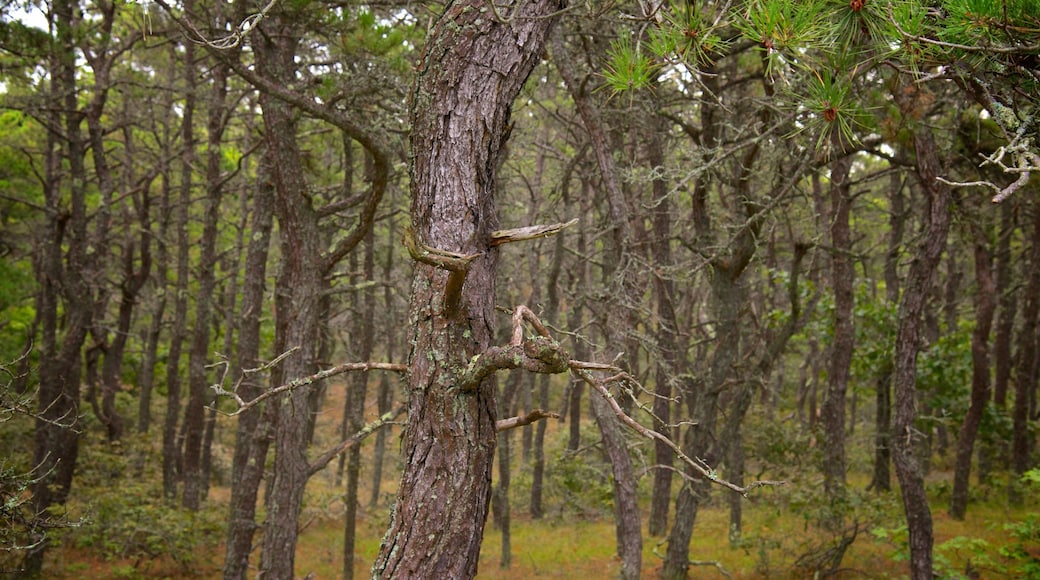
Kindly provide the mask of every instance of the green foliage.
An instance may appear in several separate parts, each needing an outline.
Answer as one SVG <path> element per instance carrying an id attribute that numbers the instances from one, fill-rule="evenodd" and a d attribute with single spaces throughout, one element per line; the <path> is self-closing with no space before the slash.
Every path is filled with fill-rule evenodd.
<path id="1" fill-rule="evenodd" d="M 643 89 L 652 87 L 659 71 L 659 66 L 637 46 L 634 47 L 629 37 L 624 35 L 613 41 L 607 55 L 608 61 L 603 75 L 606 82 L 606 87 L 615 95 L 623 92 Z"/>
<path id="2" fill-rule="evenodd" d="M 920 392 L 924 393 L 923 398 L 939 418 L 958 422 L 967 411 L 971 386 L 972 363 L 971 358 L 971 329 L 969 325 L 963 325 L 959 328 L 946 334 L 918 356 L 916 381 Z"/>
<path id="3" fill-rule="evenodd" d="M 195 573 L 206 548 L 219 542 L 224 533 L 224 510 L 209 509 L 192 512 L 164 502 L 161 487 L 161 477 L 156 467 L 162 463 L 157 453 L 138 443 L 110 444 L 95 439 L 84 451 L 78 476 L 77 509 L 85 516 L 86 524 L 63 534 L 63 540 L 107 559 L 128 559 L 139 562 L 168 558 L 179 565 L 184 573 Z"/>

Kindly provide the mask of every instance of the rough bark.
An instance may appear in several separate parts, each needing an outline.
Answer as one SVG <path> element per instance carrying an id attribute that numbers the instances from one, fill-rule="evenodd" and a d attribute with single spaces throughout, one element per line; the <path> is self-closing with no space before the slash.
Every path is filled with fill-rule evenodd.
<path id="1" fill-rule="evenodd" d="M 949 207 L 950 189 L 936 178 L 942 174 L 938 149 L 929 126 L 919 125 L 914 127 L 913 138 L 916 171 L 920 189 L 926 196 L 925 232 L 911 262 L 899 307 L 899 320 L 894 353 L 894 377 L 893 458 L 900 486 L 909 535 L 911 577 L 917 580 L 931 579 L 933 575 L 933 523 L 925 489 L 922 469 L 915 451 L 919 433 L 913 425 L 917 417 L 916 366 L 919 343 L 923 327 L 922 318 L 937 268 L 945 247 L 950 222 Z M 895 89 L 896 101 L 905 116 L 914 111 L 918 88 L 900 86 Z"/>
<path id="2" fill-rule="evenodd" d="M 413 280 L 409 326 L 414 329 L 408 382 L 410 414 L 403 441 L 404 469 L 389 527 L 373 569 L 373 577 L 394 578 L 424 577 L 467 578 L 475 577 L 491 488 L 491 474 L 496 435 L 494 380 L 484 379 L 471 392 L 452 387 L 472 356 L 487 350 L 495 336 L 493 326 L 497 252 L 490 244 L 490 234 L 496 230 L 495 175 L 513 101 L 538 60 L 560 0 L 521 0 L 497 5 L 496 12 L 510 19 L 502 22 L 489 13 L 483 0 L 450 3 L 427 39 L 411 101 L 411 178 L 413 227 L 416 238 L 429 247 L 475 257 L 464 277 L 427 264 L 417 264 Z"/>

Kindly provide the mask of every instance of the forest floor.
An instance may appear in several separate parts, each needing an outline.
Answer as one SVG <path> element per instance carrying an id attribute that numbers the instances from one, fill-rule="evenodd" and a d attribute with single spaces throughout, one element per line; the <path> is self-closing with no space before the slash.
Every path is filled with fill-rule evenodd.
<path id="1" fill-rule="evenodd" d="M 610 500 L 608 471 L 598 452 L 589 452 L 577 459 L 561 453 L 567 426 L 551 420 L 546 438 L 547 473 L 545 518 L 533 521 L 527 513 L 531 470 L 521 462 L 519 431 L 511 437 L 513 468 L 510 565 L 502 566 L 502 533 L 488 517 L 477 577 L 491 579 L 561 578 L 616 578 L 619 570 Z M 827 508 L 821 505 L 820 479 L 813 473 L 784 487 L 762 489 L 743 504 L 743 532 L 736 544 L 729 539 L 730 510 L 724 490 L 718 489 L 698 514 L 689 557 L 703 565 L 691 569 L 692 578 L 811 578 L 795 564 L 801 555 L 823 553 L 838 536 L 824 531 L 817 523 Z M 950 466 L 937 460 L 927 481 L 935 527 L 937 569 L 944 578 L 963 577 L 969 567 L 983 578 L 1023 578 L 1021 560 L 1008 560 L 1008 550 L 1024 548 L 1026 558 L 1040 575 L 1040 527 L 1035 516 L 1040 498 L 1027 496 L 1026 506 L 1010 508 L 1000 484 L 973 489 L 966 521 L 953 521 L 947 513 L 951 477 Z M 906 533 L 897 489 L 881 495 L 863 492 L 869 479 L 864 460 L 849 474 L 849 485 L 861 503 L 845 521 L 861 525 L 842 562 L 839 578 L 905 578 Z M 205 545 L 189 544 L 189 562 L 175 562 L 167 556 L 124 559 L 102 556 L 97 540 L 83 548 L 68 540 L 50 551 L 45 571 L 49 579 L 171 578 L 220 578 L 223 534 L 210 527 Z M 314 477 L 308 487 L 296 560 L 297 575 L 320 579 L 341 577 L 343 565 L 342 485 L 337 483 L 335 463 Z M 356 578 L 367 578 L 385 528 L 398 477 L 398 431 L 387 439 L 387 459 L 377 505 L 371 507 L 371 441 L 364 445 L 354 570 Z M 316 431 L 316 448 L 322 449 L 336 440 L 342 399 L 338 393 L 330 396 Z M 657 577 L 665 547 L 661 539 L 644 535 L 643 573 L 646 578 Z M 204 512 L 211 521 L 220 521 L 226 514 L 229 491 L 224 485 L 212 487 Z M 234 426 L 230 421 L 220 427 L 222 442 L 214 448 L 215 461 L 227 463 Z M 643 477 L 639 487 L 644 503 L 644 533 L 649 499 L 649 477 Z M 96 442 L 83 449 L 80 462 L 89 462 L 98 449 Z M 1023 542 L 1008 529 L 1029 526 L 1031 536 Z M 595 450 L 595 428 L 590 422 L 584 429 Z M 156 490 L 159 482 L 145 482 L 147 489 Z M 150 522 L 140 521 L 134 525 L 146 530 Z M 135 512 L 146 520 L 150 511 Z M 375 409 L 367 409 L 367 417 L 377 415 Z M 113 542 L 125 537 L 113 532 Z"/>

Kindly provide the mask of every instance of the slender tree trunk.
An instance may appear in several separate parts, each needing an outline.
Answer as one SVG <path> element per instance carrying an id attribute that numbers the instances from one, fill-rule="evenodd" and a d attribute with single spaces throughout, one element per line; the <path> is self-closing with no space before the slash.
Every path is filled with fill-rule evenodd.
<path id="1" fill-rule="evenodd" d="M 391 521 L 373 568 L 373 577 L 390 578 L 430 577 L 463 579 L 475 577 L 491 488 L 492 459 L 495 447 L 495 384 L 487 378 L 466 393 L 455 387 L 459 370 L 466 367 L 470 358 L 488 348 L 494 338 L 494 306 L 497 251 L 489 246 L 490 234 L 498 228 L 494 199 L 496 170 L 513 100 L 541 56 L 545 38 L 561 3 L 557 0 L 520 0 L 498 4 L 497 12 L 510 19 L 503 23 L 486 14 L 482 0 L 451 3 L 432 30 L 418 68 L 418 80 L 412 95 L 412 215 L 415 239 L 430 247 L 477 257 L 471 260 L 467 273 L 448 272 L 425 263 L 415 266 L 409 325 L 414 328 L 408 385 L 410 394 L 409 417 L 403 444 L 405 464 Z"/>
<path id="2" fill-rule="evenodd" d="M 324 283 L 323 247 L 318 226 L 318 216 L 308 196 L 296 131 L 296 116 L 292 106 L 262 90 L 260 98 L 268 150 L 272 156 L 271 170 L 275 194 L 274 210 L 278 220 L 282 265 L 276 290 L 279 294 L 276 316 L 276 343 L 287 352 L 293 351 L 281 365 L 280 379 L 291 380 L 315 373 L 319 338 L 319 320 Z M 260 564 L 261 574 L 269 578 L 289 578 L 293 576 L 299 519 L 305 487 L 310 475 L 306 451 L 309 441 L 313 385 L 307 385 L 267 402 L 275 418 L 273 473 L 266 501 L 267 510 Z M 295 54 L 298 40 L 288 14 L 280 13 L 266 19 L 254 46 L 258 75 L 284 86 L 292 82 L 296 65 Z"/>
<path id="3" fill-rule="evenodd" d="M 230 509 L 224 569 L 224 579 L 229 580 L 241 580 L 246 577 L 249 556 L 252 550 L 254 533 L 258 527 L 255 520 L 258 490 L 264 470 L 269 444 L 269 421 L 264 419 L 265 406 L 259 404 L 239 415 L 236 432 L 236 441 L 232 464 Z M 266 286 L 266 268 L 273 225 L 273 211 L 274 195 L 269 166 L 274 161 L 266 154 L 259 168 L 256 188 L 252 198 L 253 218 L 244 271 L 237 369 L 257 368 L 259 364 L 261 324 Z M 253 400 L 263 392 L 256 374 L 242 377 L 239 393 L 244 400 Z"/>
<path id="4" fill-rule="evenodd" d="M 875 448 L 872 480 L 868 487 L 879 492 L 891 491 L 890 467 L 891 463 L 891 418 L 892 404 L 891 391 L 894 362 L 890 357 L 879 368 L 875 383 L 876 391 L 875 430 Z M 899 258 L 906 221 L 906 211 L 903 192 L 904 184 L 900 175 L 892 174 L 889 191 L 890 210 L 889 221 L 888 249 L 883 267 L 886 302 L 891 305 L 898 304 L 900 292 Z"/>
<path id="5" fill-rule="evenodd" d="M 207 135 L 206 195 L 202 237 L 199 242 L 199 271 L 191 349 L 189 355 L 189 394 L 182 425 L 184 480 L 182 505 L 190 510 L 198 510 L 204 498 L 201 491 L 208 486 L 202 481 L 203 442 L 207 428 L 205 405 L 210 381 L 208 369 L 213 304 L 217 299 L 216 285 L 217 253 L 217 235 L 223 192 L 221 168 L 222 154 L 221 145 L 223 138 L 227 88 L 227 65 L 218 62 L 211 70 L 212 82 L 208 106 Z"/>
<path id="6" fill-rule="evenodd" d="M 841 505 L 845 492 L 846 457 L 845 452 L 846 397 L 855 338 L 855 329 L 853 317 L 854 303 L 854 270 L 852 260 L 852 245 L 850 225 L 850 211 L 851 201 L 848 181 L 853 158 L 846 156 L 831 163 L 830 203 L 830 242 L 832 249 L 830 256 L 831 281 L 834 294 L 834 310 L 833 314 L 834 334 L 830 350 L 827 395 L 821 410 L 821 422 L 823 430 L 823 468 L 825 495 L 833 506 Z M 841 514 L 831 513 L 825 523 L 833 529 L 839 529 L 843 519 Z"/>
<path id="7" fill-rule="evenodd" d="M 596 159 L 609 210 L 611 229 L 610 266 L 603 271 L 609 282 L 610 302 L 605 310 L 603 321 L 608 347 L 616 352 L 628 352 L 634 363 L 635 352 L 623 329 L 635 327 L 630 322 L 634 305 L 639 303 L 640 289 L 636 287 L 634 256 L 629 249 L 632 244 L 631 212 L 620 183 L 611 145 L 604 129 L 600 113 L 579 79 L 573 63 L 579 61 L 568 49 L 562 36 L 558 34 L 553 39 L 554 62 L 569 90 L 588 136 L 591 149 Z M 618 420 L 605 402 L 593 396 L 590 407 L 601 433 L 604 448 L 611 461 L 618 545 L 618 554 L 622 560 L 621 578 L 639 578 L 642 565 L 642 532 L 633 470 Z M 631 403 L 627 394 L 618 393 L 619 401 Z"/>
<path id="8" fill-rule="evenodd" d="M 38 401 L 35 431 L 33 465 L 40 475 L 32 484 L 33 508 L 39 513 L 66 501 L 70 492 L 79 449 L 79 421 L 81 350 L 92 321 L 92 301 L 86 277 L 87 228 L 85 150 L 80 127 L 81 115 L 78 110 L 75 71 L 74 16 L 79 4 L 74 0 L 59 0 L 52 5 L 56 40 L 52 60 L 50 96 L 52 111 L 51 122 L 64 128 L 63 142 L 52 132 L 48 133 L 45 166 L 44 201 L 50 211 L 34 264 L 36 278 L 40 286 L 36 302 L 41 328 Z M 40 576 L 47 544 L 42 537 L 33 537 L 42 543 L 27 552 L 22 565 L 22 577 L 35 578 Z M 65 323 L 64 334 L 58 339 L 59 301 L 63 308 Z M 63 159 L 68 165 L 68 185 L 62 185 Z M 63 240 L 68 240 L 68 253 L 62 251 Z M 67 190 L 69 206 L 62 205 Z"/>
<path id="9" fill-rule="evenodd" d="M 972 385 L 970 406 L 961 425 L 957 440 L 957 452 L 953 488 L 951 496 L 950 514 L 954 519 L 963 520 L 966 515 L 972 458 L 977 434 L 986 408 L 990 400 L 990 379 L 989 346 L 993 315 L 996 308 L 996 288 L 992 273 L 992 261 L 987 232 L 980 227 L 973 231 L 976 290 L 976 305 L 975 328 L 972 334 Z"/>
<path id="10" fill-rule="evenodd" d="M 376 432 L 373 455 L 372 480 L 371 494 L 369 503 L 371 507 L 377 506 L 380 499 L 385 459 L 386 442 L 390 432 L 390 428 L 386 427 Z M 393 394 L 389 378 L 383 373 L 378 388 L 377 401 L 378 411 L 381 416 L 391 410 Z M 395 312 L 393 292 L 389 284 L 384 288 L 383 303 L 385 312 L 389 314 Z M 389 281 L 393 270 L 393 251 L 387 251 L 385 260 L 382 266 L 382 279 Z M 388 361 L 392 362 L 395 357 L 394 347 L 396 342 L 392 332 L 388 332 L 386 338 L 386 356 Z M 391 217 L 388 224 L 388 239 L 397 241 Z M 387 322 L 387 327 L 396 328 L 395 324 Z"/>
<path id="11" fill-rule="evenodd" d="M 926 300 L 931 290 L 936 270 L 945 247 L 950 221 L 949 209 L 950 195 L 948 187 L 936 179 L 941 173 L 939 153 L 930 128 L 919 126 L 914 129 L 913 138 L 917 175 L 921 189 L 926 195 L 927 218 L 924 235 L 911 263 L 899 308 L 899 323 L 895 346 L 894 381 L 893 458 L 900 485 L 909 534 L 911 577 L 915 580 L 930 580 L 933 576 L 933 523 L 925 491 L 922 469 L 915 451 L 917 434 L 914 423 L 917 418 L 916 364 Z M 896 100 L 905 116 L 914 111 L 917 87 L 898 87 L 895 91 Z"/>
<path id="12" fill-rule="evenodd" d="M 360 445 L 356 445 L 347 452 L 346 479 L 344 523 L 344 560 L 343 579 L 349 580 L 354 577 L 354 569 L 359 480 L 361 468 Z M 361 361 L 371 360 L 375 341 L 375 325 L 374 321 L 375 303 L 375 288 L 368 287 L 362 291 L 359 313 L 356 319 L 356 328 L 352 339 L 357 345 L 356 353 Z M 344 441 L 348 435 L 358 432 L 363 426 L 365 401 L 367 397 L 369 372 L 358 372 L 353 375 L 346 400 L 344 423 L 348 428 L 341 438 Z M 374 236 L 371 228 L 365 238 L 364 247 L 363 278 L 367 281 L 374 280 Z"/>
<path id="13" fill-rule="evenodd" d="M 167 405 L 163 428 L 163 480 L 164 496 L 172 502 L 176 497 L 181 473 L 181 459 L 177 433 L 181 404 L 181 382 L 180 363 L 188 320 L 188 289 L 190 245 L 188 231 L 188 219 L 192 196 L 195 155 L 194 117 L 196 98 L 197 67 L 195 61 L 195 44 L 189 41 L 184 44 L 184 67 L 185 99 L 182 117 L 181 145 L 183 152 L 181 162 L 180 193 L 175 215 L 175 229 L 177 233 L 177 261 L 176 268 L 177 280 L 175 292 L 173 323 L 171 328 L 166 380 L 167 392 Z M 185 5 L 185 11 L 190 13 L 194 2 L 190 0 Z"/>
<path id="14" fill-rule="evenodd" d="M 1014 474 L 1020 478 L 1030 467 L 1030 398 L 1037 385 L 1038 357 L 1037 335 L 1040 319 L 1040 210 L 1034 202 L 1033 207 L 1033 225 L 1032 237 L 1029 248 L 1029 258 L 1025 265 L 1028 269 L 1025 302 L 1022 315 L 1023 322 L 1019 335 L 1018 359 L 1016 369 L 1015 394 L 1012 413 L 1012 429 L 1011 464 Z M 1017 505 L 1022 504 L 1023 498 L 1017 481 L 1011 484 L 1011 501 Z"/>
<path id="15" fill-rule="evenodd" d="M 1007 396 L 1013 364 L 1011 345 L 1017 309 L 1017 289 L 1013 287 L 1011 262 L 1012 258 L 1011 240 L 1016 228 L 1016 219 L 1014 205 L 1010 203 L 1003 203 L 1001 210 L 1001 224 L 995 259 L 995 290 L 998 296 L 999 315 L 996 324 L 993 351 L 994 380 L 993 385 L 993 405 L 998 416 L 1006 417 L 1007 409 Z M 992 471 L 998 463 L 1007 466 L 1008 454 L 1007 439 L 998 431 L 994 433 L 985 433 L 982 446 L 979 451 L 977 476 L 980 483 L 988 482 Z"/>
<path id="16" fill-rule="evenodd" d="M 678 380 L 680 361 L 677 339 L 679 321 L 674 304 L 675 285 L 666 273 L 673 261 L 671 247 L 672 242 L 671 205 L 667 190 L 667 183 L 658 169 L 665 165 L 663 139 L 667 131 L 663 119 L 657 118 L 648 137 L 648 162 L 655 176 L 652 186 L 653 200 L 657 205 L 653 214 L 653 229 L 652 244 L 653 263 L 656 267 L 653 277 L 653 289 L 657 304 L 657 346 L 659 351 L 655 366 L 654 430 L 664 434 L 670 429 L 673 383 Z M 653 472 L 653 488 L 648 526 L 648 533 L 652 536 L 662 536 L 668 531 L 668 517 L 671 499 L 674 453 L 663 441 L 655 441 L 654 454 L 654 463 L 660 467 Z"/>

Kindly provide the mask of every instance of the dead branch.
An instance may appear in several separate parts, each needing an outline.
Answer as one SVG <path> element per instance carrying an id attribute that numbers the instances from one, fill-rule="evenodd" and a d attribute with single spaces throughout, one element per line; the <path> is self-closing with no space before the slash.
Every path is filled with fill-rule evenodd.
<path id="1" fill-rule="evenodd" d="M 541 409 L 536 409 L 522 415 L 496 421 L 496 431 L 500 432 L 527 425 L 543 419 L 554 418 L 559 419 L 560 415 L 554 412 L 548 412 Z"/>
<path id="2" fill-rule="evenodd" d="M 331 460 L 340 454 L 355 446 L 377 430 L 391 423 L 406 410 L 406 406 L 402 404 L 391 411 L 382 415 L 377 419 L 365 425 L 357 432 L 334 447 L 324 452 L 308 465 L 308 477 L 312 476 L 326 467 Z"/>
<path id="3" fill-rule="evenodd" d="M 644 426 L 624 412 L 605 385 L 611 382 L 622 380 L 638 383 L 633 377 L 616 368 L 612 369 L 616 374 L 604 380 L 596 380 L 589 371 L 583 368 L 572 368 L 572 372 L 585 382 L 605 399 L 621 422 L 634 431 L 648 439 L 660 441 L 670 448 L 680 460 L 710 481 L 719 485 L 730 489 L 746 497 L 751 490 L 757 487 L 779 485 L 783 485 L 787 482 L 778 482 L 766 481 L 754 482 L 745 487 L 739 486 L 719 477 L 718 472 L 704 461 L 698 458 L 695 460 L 686 455 L 678 445 L 668 437 L 654 430 Z"/>
<path id="4" fill-rule="evenodd" d="M 232 398 L 238 406 L 236 410 L 230 413 L 215 409 L 225 416 L 237 416 L 265 400 L 279 394 L 287 392 L 345 372 L 358 371 L 382 370 L 403 373 L 409 370 L 407 365 L 395 363 L 374 362 L 346 363 L 323 370 L 308 376 L 294 379 L 286 383 L 268 390 L 250 401 L 245 401 L 237 394 L 237 390 L 246 375 L 266 370 L 272 367 L 296 350 L 296 347 L 284 353 L 274 360 L 255 369 L 247 369 L 243 371 L 243 375 L 231 390 L 227 390 L 222 387 L 223 380 L 227 375 L 229 365 L 226 360 L 211 366 L 223 365 L 225 369 L 224 376 L 220 382 L 210 386 L 218 396 L 226 396 Z"/>
<path id="5" fill-rule="evenodd" d="M 546 238 L 555 235 L 564 229 L 578 223 L 579 219 L 575 218 L 565 223 L 560 223 L 548 225 L 540 225 L 523 227 L 496 231 L 492 232 L 490 244 L 493 247 L 504 244 L 523 241 L 540 238 Z"/>

